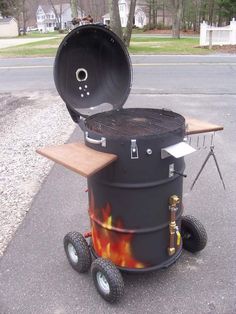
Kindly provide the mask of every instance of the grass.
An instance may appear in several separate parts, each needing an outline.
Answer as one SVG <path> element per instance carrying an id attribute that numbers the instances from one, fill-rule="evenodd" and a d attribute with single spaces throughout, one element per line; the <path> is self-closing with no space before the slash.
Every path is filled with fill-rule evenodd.
<path id="1" fill-rule="evenodd" d="M 62 36 L 53 39 L 43 40 L 43 41 L 26 44 L 16 46 L 2 49 L 0 49 L 0 57 L 22 57 L 51 56 L 55 56 L 55 54 L 59 45 L 63 38 Z"/>
<path id="2" fill-rule="evenodd" d="M 187 38 L 177 39 L 158 37 L 142 36 L 138 37 L 138 36 L 132 38 L 131 44 L 129 50 L 130 54 L 207 54 L 212 52 L 208 50 L 203 48 L 198 47 L 199 43 L 199 38 Z M 42 56 L 55 56 L 58 47 L 64 35 L 60 35 L 56 32 L 55 34 L 57 38 L 31 43 L 3 49 L 0 50 L 0 57 L 17 57 Z M 32 34 L 33 36 L 38 37 L 42 37 L 46 34 Z M 48 37 L 55 36 L 51 33 L 45 35 Z"/>
<path id="3" fill-rule="evenodd" d="M 137 54 L 207 54 L 211 52 L 206 49 L 198 47 L 199 43 L 199 38 L 185 38 L 177 39 L 169 38 L 147 37 L 148 38 L 140 37 L 133 37 L 131 43 L 129 50 L 131 54 Z"/>

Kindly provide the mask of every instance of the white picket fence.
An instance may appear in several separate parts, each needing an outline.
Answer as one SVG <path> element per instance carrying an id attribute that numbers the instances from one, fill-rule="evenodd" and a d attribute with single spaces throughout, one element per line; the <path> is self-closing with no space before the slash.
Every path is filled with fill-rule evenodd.
<path id="1" fill-rule="evenodd" d="M 200 25 L 200 46 L 224 45 L 236 45 L 236 22 L 234 18 L 233 19 L 230 23 L 230 25 L 223 27 L 217 27 L 208 25 L 205 21 Z"/>

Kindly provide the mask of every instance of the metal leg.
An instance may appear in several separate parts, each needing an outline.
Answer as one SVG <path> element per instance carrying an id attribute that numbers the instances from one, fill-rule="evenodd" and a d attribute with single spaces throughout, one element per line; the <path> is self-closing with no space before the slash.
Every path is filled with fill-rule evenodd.
<path id="1" fill-rule="evenodd" d="M 192 190 L 195 184 L 204 168 L 208 160 L 212 154 L 212 152 L 210 151 L 205 160 L 198 173 L 190 188 L 190 190 Z"/>
<path id="2" fill-rule="evenodd" d="M 219 167 L 216 157 L 214 153 L 214 151 L 212 151 L 213 158 L 214 158 L 217 169 L 221 180 L 223 185 L 224 189 L 226 189 L 224 181 Z"/>
<path id="3" fill-rule="evenodd" d="M 210 151 L 207 156 L 203 163 L 203 164 L 198 173 L 190 188 L 190 190 L 192 190 L 195 184 L 203 170 L 206 164 L 210 157 L 211 156 L 213 156 L 218 172 L 223 185 L 224 189 L 226 189 L 222 175 L 217 161 L 216 157 L 214 153 L 214 146 L 211 146 L 210 149 Z"/>

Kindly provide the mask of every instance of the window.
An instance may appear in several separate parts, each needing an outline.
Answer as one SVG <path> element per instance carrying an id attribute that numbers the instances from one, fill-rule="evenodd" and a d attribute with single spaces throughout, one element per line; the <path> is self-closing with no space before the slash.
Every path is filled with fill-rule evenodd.
<path id="1" fill-rule="evenodd" d="M 120 13 L 124 13 L 125 11 L 125 4 L 120 4 L 119 9 Z"/>

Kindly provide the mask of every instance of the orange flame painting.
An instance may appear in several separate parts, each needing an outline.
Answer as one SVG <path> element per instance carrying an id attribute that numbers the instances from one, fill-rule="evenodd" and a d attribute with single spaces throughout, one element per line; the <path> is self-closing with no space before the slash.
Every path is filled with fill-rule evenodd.
<path id="1" fill-rule="evenodd" d="M 121 267 L 130 268 L 143 268 L 147 266 L 135 259 L 133 255 L 131 243 L 134 236 L 131 229 L 130 231 L 124 230 L 124 225 L 121 219 L 114 220 L 112 216 L 112 210 L 111 205 L 107 202 L 103 208 L 99 209 L 95 207 L 95 204 L 93 192 L 91 190 L 90 194 L 89 211 L 91 221 L 92 233 L 93 247 L 97 255 L 100 257 L 106 258 L 110 260 L 116 265 Z M 96 217 L 96 213 L 100 213 L 100 217 Z"/>

